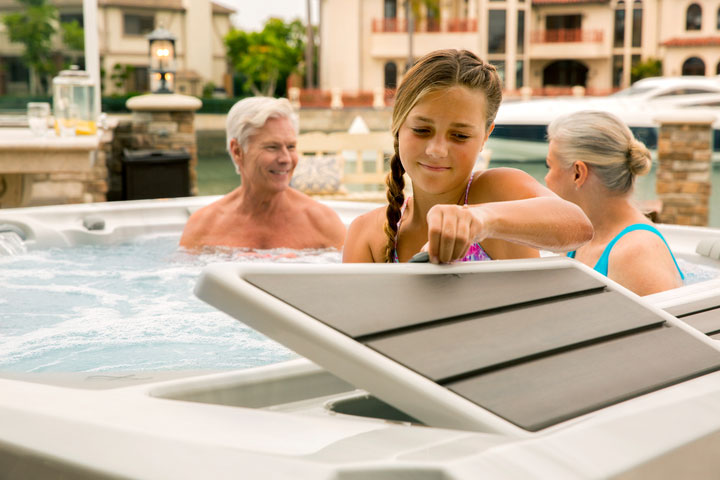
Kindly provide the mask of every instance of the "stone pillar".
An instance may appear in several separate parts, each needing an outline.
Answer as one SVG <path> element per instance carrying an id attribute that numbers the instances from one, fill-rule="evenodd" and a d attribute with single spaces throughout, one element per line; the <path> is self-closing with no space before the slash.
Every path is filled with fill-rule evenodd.
<path id="1" fill-rule="evenodd" d="M 707 226 L 709 214 L 709 202 L 711 186 L 712 124 L 715 120 L 715 116 L 710 114 L 701 114 L 680 113 L 660 117 L 655 119 L 660 125 L 658 144 L 658 165 L 656 177 L 656 192 L 663 206 L 658 217 L 660 223 L 687 225 Z"/>
<path id="2" fill-rule="evenodd" d="M 195 111 L 202 106 L 201 100 L 195 97 L 177 94 L 149 94 L 129 98 L 125 106 L 133 112 L 129 132 L 125 132 L 119 127 L 116 131 L 119 136 L 123 133 L 128 136 L 121 140 L 125 147 L 134 150 L 152 149 L 163 150 L 169 149 L 174 150 L 182 149 L 187 151 L 190 156 L 189 166 L 190 190 L 192 195 L 198 195 L 197 182 L 197 143 L 194 125 Z"/>

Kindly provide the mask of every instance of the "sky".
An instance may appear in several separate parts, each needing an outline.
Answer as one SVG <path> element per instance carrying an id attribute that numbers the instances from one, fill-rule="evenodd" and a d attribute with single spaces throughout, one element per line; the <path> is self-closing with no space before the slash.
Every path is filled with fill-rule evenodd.
<path id="1" fill-rule="evenodd" d="M 231 20 L 236 27 L 244 30 L 250 30 L 257 31 L 261 30 L 266 20 L 271 17 L 277 17 L 287 20 L 291 20 L 299 18 L 305 23 L 306 17 L 306 0 L 215 0 L 216 2 L 237 10 L 237 14 L 231 16 Z M 311 0 L 311 5 L 312 11 L 311 15 L 313 23 L 317 25 L 319 16 L 318 12 L 319 4 L 319 0 Z"/>

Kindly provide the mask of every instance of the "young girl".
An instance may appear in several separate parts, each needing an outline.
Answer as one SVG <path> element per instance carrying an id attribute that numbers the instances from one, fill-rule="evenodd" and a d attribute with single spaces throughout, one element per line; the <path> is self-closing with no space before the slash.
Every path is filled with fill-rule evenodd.
<path id="1" fill-rule="evenodd" d="M 468 51 L 440 50 L 424 56 L 407 73 L 397 91 L 392 120 L 395 149 L 387 180 L 388 208 L 378 208 L 357 218 L 350 226 L 343 253 L 343 262 L 405 262 L 422 250 L 427 250 L 432 263 L 478 260 L 537 257 L 539 248 L 555 251 L 568 251 L 581 245 L 592 238 L 592 226 L 580 208 L 559 198 L 521 170 L 502 168 L 472 173 L 475 161 L 494 126 L 493 122 L 501 101 L 501 83 L 495 68 Z M 412 181 L 413 196 L 405 200 L 403 192 L 405 172 Z"/>
<path id="2" fill-rule="evenodd" d="M 549 169 L 545 180 L 548 187 L 563 198 L 579 205 L 594 225 L 595 236 L 589 243 L 568 254 L 640 295 L 646 295 L 681 286 L 683 276 L 665 240 L 661 234 L 633 203 L 632 194 L 636 177 L 647 173 L 651 166 L 651 157 L 647 148 L 634 138 L 629 128 L 617 117 L 609 113 L 597 111 L 582 111 L 556 118 L 548 127 L 549 147 L 547 163 Z"/>

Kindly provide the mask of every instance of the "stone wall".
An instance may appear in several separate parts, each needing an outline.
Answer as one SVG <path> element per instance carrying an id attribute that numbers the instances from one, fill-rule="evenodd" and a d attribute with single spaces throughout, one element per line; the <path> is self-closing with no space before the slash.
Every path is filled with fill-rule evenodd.
<path id="1" fill-rule="evenodd" d="M 658 217 L 659 222 L 673 224 L 707 226 L 709 215 L 709 202 L 711 190 L 711 177 L 712 133 L 711 127 L 715 117 L 701 114 L 686 117 L 675 115 L 671 117 L 663 117 L 656 119 L 660 124 L 658 146 L 658 167 L 656 177 L 656 192 L 663 205 Z"/>
<path id="2" fill-rule="evenodd" d="M 108 175 L 107 162 L 108 154 L 111 148 L 113 134 L 112 130 L 103 130 L 99 137 L 99 145 L 98 150 L 90 152 L 92 165 L 90 170 L 86 172 L 71 172 L 39 173 L 31 175 L 32 189 L 28 204 L 30 206 L 83 203 L 104 202 L 108 191 Z"/>
<path id="3" fill-rule="evenodd" d="M 114 130 L 114 137 L 108 155 L 108 200 L 123 200 L 123 153 L 125 149 L 132 150 L 185 150 L 189 155 L 190 195 L 197 195 L 197 146 L 194 123 L 195 115 L 194 111 L 201 106 L 201 101 L 194 97 L 172 94 L 153 94 L 130 98 L 127 106 L 133 112 L 130 120 L 120 120 Z"/>

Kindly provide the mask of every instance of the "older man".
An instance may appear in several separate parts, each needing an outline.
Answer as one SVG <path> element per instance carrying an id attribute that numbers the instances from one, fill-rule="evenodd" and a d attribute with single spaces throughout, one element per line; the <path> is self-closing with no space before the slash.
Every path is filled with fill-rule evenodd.
<path id="1" fill-rule="evenodd" d="M 230 156 L 242 180 L 240 186 L 217 201 L 197 211 L 189 218 L 180 241 L 181 247 L 224 246 L 257 249 L 289 248 L 294 249 L 342 248 L 346 230 L 338 215 L 330 208 L 288 186 L 299 157 L 296 150 L 297 119 L 288 100 L 265 97 L 254 97 L 241 100 L 232 107 L 228 115 L 226 131 Z"/>

